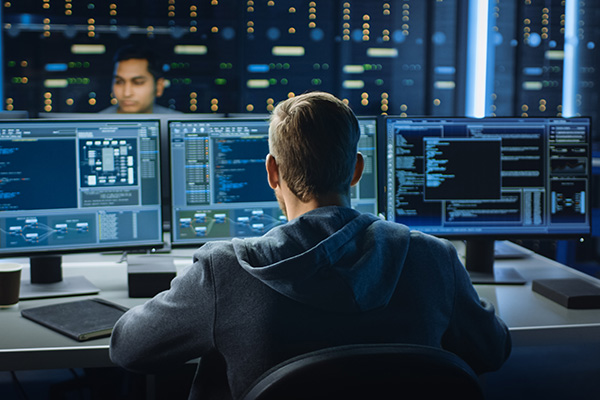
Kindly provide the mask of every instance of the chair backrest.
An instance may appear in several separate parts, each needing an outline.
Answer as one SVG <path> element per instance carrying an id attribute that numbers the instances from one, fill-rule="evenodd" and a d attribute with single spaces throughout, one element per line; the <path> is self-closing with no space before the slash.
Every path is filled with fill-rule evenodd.
<path id="1" fill-rule="evenodd" d="M 459 398 L 465 400 L 483 400 L 483 394 L 476 375 L 470 367 L 456 355 L 441 349 L 425 346 L 405 344 L 362 344 L 327 348 L 295 357 L 276 366 L 265 373 L 255 382 L 242 398 L 244 400 L 260 400 L 283 399 L 288 400 L 311 399 L 428 399 Z"/>

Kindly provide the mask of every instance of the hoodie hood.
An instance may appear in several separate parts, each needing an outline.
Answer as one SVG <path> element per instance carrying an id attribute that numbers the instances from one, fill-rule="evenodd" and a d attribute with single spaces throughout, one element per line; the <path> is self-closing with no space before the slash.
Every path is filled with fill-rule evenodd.
<path id="1" fill-rule="evenodd" d="M 410 233 L 406 226 L 383 221 L 371 214 L 362 214 L 350 208 L 331 206 L 316 209 L 270 231 L 261 238 L 233 239 L 233 247 L 239 263 L 250 274 L 281 294 L 299 302 L 326 310 L 346 313 L 372 310 L 386 305 L 392 296 L 403 267 L 408 248 Z"/>

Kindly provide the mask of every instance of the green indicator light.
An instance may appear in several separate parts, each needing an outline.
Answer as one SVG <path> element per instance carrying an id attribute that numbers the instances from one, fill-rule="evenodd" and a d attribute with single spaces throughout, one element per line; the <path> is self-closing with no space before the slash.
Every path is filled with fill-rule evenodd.
<path id="1" fill-rule="evenodd" d="M 288 81 L 288 80 L 284 78 L 282 79 L 281 79 L 280 83 L 283 85 L 287 85 Z"/>
<path id="2" fill-rule="evenodd" d="M 191 78 L 185 78 L 184 80 L 184 84 L 188 85 L 192 83 L 192 82 Z"/>
<path id="3" fill-rule="evenodd" d="M 272 85 L 273 85 L 277 84 L 277 80 L 275 78 L 271 78 L 270 80 L 269 78 L 269 84 Z"/>
<path id="4" fill-rule="evenodd" d="M 9 67 L 14 67 L 16 66 L 16 62 L 14 61 L 9 61 L 8 64 Z"/>
<path id="5" fill-rule="evenodd" d="M 384 81 L 381 79 L 377 79 L 375 82 L 376 85 L 379 86 L 383 85 Z"/>
<path id="6" fill-rule="evenodd" d="M 290 68 L 290 64 L 288 63 L 284 63 L 283 65 L 283 69 L 287 69 L 286 70 Z"/>
<path id="7" fill-rule="evenodd" d="M 216 78 L 215 80 L 215 84 L 218 85 L 225 85 L 227 82 L 227 80 L 223 78 Z"/>

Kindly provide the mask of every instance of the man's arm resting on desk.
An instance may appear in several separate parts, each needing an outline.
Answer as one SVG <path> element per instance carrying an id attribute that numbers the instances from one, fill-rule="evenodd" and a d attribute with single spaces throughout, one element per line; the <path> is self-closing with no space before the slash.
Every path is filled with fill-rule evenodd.
<path id="1" fill-rule="evenodd" d="M 199 357 L 212 346 L 214 311 L 214 300 L 210 267 L 197 261 L 172 281 L 171 289 L 159 294 L 144 304 L 128 311 L 115 325 L 111 339 L 110 356 L 113 362 L 129 370 L 140 372 L 157 372 Z"/>
<path id="2" fill-rule="evenodd" d="M 484 299 L 476 300 L 480 298 L 471 283 L 469 277 L 454 251 L 452 263 L 456 282 L 453 312 L 448 329 L 444 335 L 442 347 L 459 355 L 478 373 L 493 371 L 499 369 L 510 355 L 512 344 L 509 331 L 505 323 L 496 315 L 493 305 Z"/>

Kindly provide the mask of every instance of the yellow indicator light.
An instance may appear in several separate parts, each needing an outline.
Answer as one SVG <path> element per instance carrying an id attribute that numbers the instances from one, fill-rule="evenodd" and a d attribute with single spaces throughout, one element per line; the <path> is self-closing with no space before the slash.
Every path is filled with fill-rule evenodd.
<path id="1" fill-rule="evenodd" d="M 305 52 L 305 48 L 302 46 L 274 46 L 272 49 L 272 55 L 279 56 L 304 56 Z"/>
<path id="2" fill-rule="evenodd" d="M 207 51 L 207 46 L 203 45 L 176 45 L 174 49 L 174 53 L 176 54 L 193 55 L 203 55 L 207 54 L 208 50 Z"/>
<path id="3" fill-rule="evenodd" d="M 103 54 L 107 51 L 105 45 L 99 44 L 75 44 L 71 46 L 71 54 Z M 92 33 L 94 32 L 89 32 Z"/>
<path id="4" fill-rule="evenodd" d="M 267 88 L 271 85 L 270 84 L 268 79 L 251 79 L 247 81 L 247 86 L 248 88 L 257 89 Z"/>
<path id="5" fill-rule="evenodd" d="M 547 50 L 545 53 L 545 58 L 549 60 L 563 60 L 564 58 L 564 51 L 562 50 Z"/>
<path id="6" fill-rule="evenodd" d="M 368 48 L 367 51 L 367 56 L 372 57 L 384 57 L 393 58 L 398 56 L 398 50 L 395 48 Z"/>
<path id="7" fill-rule="evenodd" d="M 353 74 L 357 74 L 364 73 L 364 66 L 362 65 L 346 65 L 343 67 L 343 71 L 344 73 Z"/>
<path id="8" fill-rule="evenodd" d="M 543 88 L 543 83 L 540 81 L 525 81 L 524 83 L 523 81 L 522 88 L 525 90 L 542 90 Z"/>
<path id="9" fill-rule="evenodd" d="M 68 80 L 66 79 L 48 79 L 44 80 L 44 87 L 49 88 L 66 88 L 68 85 Z"/>
<path id="10" fill-rule="evenodd" d="M 434 82 L 434 88 L 439 89 L 453 89 L 456 87 L 456 83 L 453 81 L 438 81 Z"/>
<path id="11" fill-rule="evenodd" d="M 364 88 L 365 84 L 366 83 L 362 80 L 344 80 L 342 84 L 343 88 L 348 89 L 360 89 Z"/>

